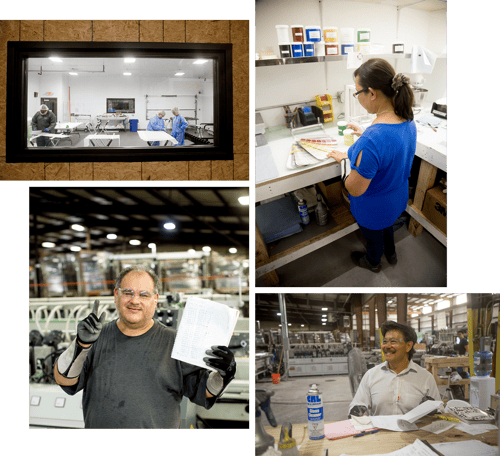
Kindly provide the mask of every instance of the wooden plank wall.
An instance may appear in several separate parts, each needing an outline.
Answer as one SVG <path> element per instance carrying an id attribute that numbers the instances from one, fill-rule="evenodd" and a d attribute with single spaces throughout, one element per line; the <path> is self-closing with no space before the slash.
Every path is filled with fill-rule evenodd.
<path id="1" fill-rule="evenodd" d="M 214 21 L 210 20 L 198 21 L 136 21 L 132 20 L 110 21 L 105 20 L 63 21 L 14 21 L 0 21 L 0 180 L 243 180 L 249 180 L 249 21 Z M 6 155 L 6 87 L 7 41 L 118 41 L 210 43 L 233 43 L 233 60 L 234 160 L 228 161 L 145 162 L 121 163 L 61 163 L 7 164 L 5 159 Z"/>

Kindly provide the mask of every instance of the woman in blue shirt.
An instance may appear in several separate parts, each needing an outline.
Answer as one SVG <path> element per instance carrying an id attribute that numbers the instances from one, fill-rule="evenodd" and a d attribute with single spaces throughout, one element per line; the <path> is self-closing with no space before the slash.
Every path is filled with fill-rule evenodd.
<path id="1" fill-rule="evenodd" d="M 394 241 L 393 224 L 405 209 L 408 199 L 408 183 L 416 147 L 416 130 L 412 108 L 414 96 L 407 77 L 400 73 L 396 75 L 392 66 L 386 60 L 375 58 L 367 61 L 354 71 L 356 91 L 354 95 L 367 111 L 377 116 L 371 125 L 363 132 L 359 127 L 350 125 L 360 137 L 349 149 L 347 154 L 335 150 L 328 155 L 339 162 L 348 157 L 351 165 L 351 171 L 345 182 L 349 195 L 351 210 L 367 243 L 367 252 L 353 252 L 351 256 L 356 265 L 378 272 L 381 270 L 381 259 L 384 252 L 390 264 L 397 264 L 397 258 Z"/>

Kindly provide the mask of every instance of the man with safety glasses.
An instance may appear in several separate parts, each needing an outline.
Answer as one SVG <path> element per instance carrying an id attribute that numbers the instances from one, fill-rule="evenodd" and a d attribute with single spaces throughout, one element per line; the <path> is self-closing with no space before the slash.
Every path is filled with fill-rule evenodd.
<path id="1" fill-rule="evenodd" d="M 349 416 L 378 415 L 403 415 L 427 400 L 441 400 L 435 380 L 432 374 L 411 360 L 415 352 L 414 345 L 417 341 L 417 336 L 414 329 L 410 325 L 387 321 L 381 327 L 382 337 L 381 348 L 385 358 L 385 362 L 374 367 L 366 372 L 349 407 Z"/>
<path id="2" fill-rule="evenodd" d="M 114 291 L 115 303 L 119 318 L 105 324 L 106 315 L 104 311 L 98 318 L 99 301 L 95 301 L 92 313 L 78 324 L 76 338 L 57 361 L 54 370 L 55 379 L 65 392 L 72 395 L 83 389 L 83 414 L 86 428 L 180 428 L 180 406 L 183 396 L 208 409 L 212 407 L 237 372 L 233 353 L 225 346 L 215 346 L 207 352 L 206 364 L 217 371 L 211 371 L 173 359 L 171 355 L 176 332 L 153 319 L 159 296 L 159 279 L 152 270 L 139 266 L 133 266 L 122 271 L 117 280 Z"/>

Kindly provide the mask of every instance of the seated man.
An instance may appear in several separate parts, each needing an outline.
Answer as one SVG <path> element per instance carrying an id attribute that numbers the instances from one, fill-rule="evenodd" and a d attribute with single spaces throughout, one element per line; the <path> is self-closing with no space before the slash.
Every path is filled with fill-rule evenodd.
<path id="1" fill-rule="evenodd" d="M 409 325 L 397 323 L 392 321 L 386 321 L 381 327 L 383 338 L 381 346 L 386 361 L 374 367 L 366 372 L 354 397 L 349 407 L 349 416 L 376 415 L 400 415 L 408 412 L 426 400 L 441 400 L 437 386 L 432 374 L 412 361 L 412 357 L 415 352 L 413 346 L 417 340 L 416 332 Z"/>

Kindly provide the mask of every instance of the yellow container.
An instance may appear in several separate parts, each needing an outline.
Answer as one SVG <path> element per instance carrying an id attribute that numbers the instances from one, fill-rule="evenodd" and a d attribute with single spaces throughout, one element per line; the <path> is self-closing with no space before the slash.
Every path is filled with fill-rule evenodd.
<path id="1" fill-rule="evenodd" d="M 324 27 L 323 32 L 324 41 L 328 43 L 329 42 L 338 42 L 338 28 L 336 27 L 331 26 L 328 26 Z"/>
<path id="2" fill-rule="evenodd" d="M 334 118 L 332 98 L 331 95 L 326 94 L 324 95 L 315 95 L 316 101 L 316 105 L 322 110 L 323 114 L 323 118 L 324 122 L 333 122 Z"/>
<path id="3" fill-rule="evenodd" d="M 355 130 L 350 129 L 346 129 L 343 134 L 344 138 L 344 144 L 347 146 L 351 146 L 354 142 L 354 138 L 353 131 Z"/>

